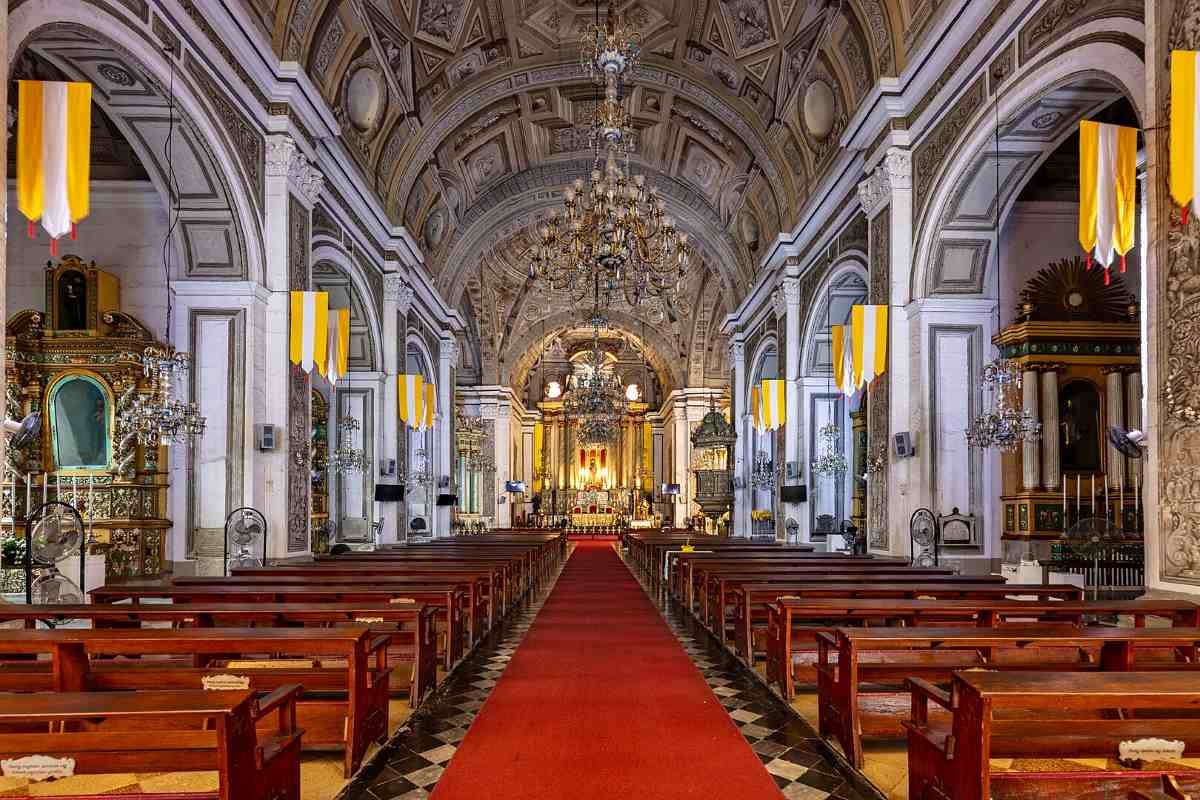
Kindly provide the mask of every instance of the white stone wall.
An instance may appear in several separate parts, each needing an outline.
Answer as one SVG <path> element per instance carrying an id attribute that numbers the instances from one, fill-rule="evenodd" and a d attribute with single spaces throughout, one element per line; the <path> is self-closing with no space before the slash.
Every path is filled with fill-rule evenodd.
<path id="1" fill-rule="evenodd" d="M 120 280 L 122 309 L 149 327 L 157 337 L 162 338 L 166 311 L 162 247 L 167 228 L 166 209 L 159 195 L 148 182 L 115 182 L 95 181 L 93 185 L 90 215 L 78 225 L 78 240 L 63 239 L 59 243 L 59 254 L 74 254 L 117 276 Z M 6 313 L 10 315 L 24 309 L 45 309 L 44 267 L 51 258 L 48 237 L 38 226 L 36 240 L 28 237 L 26 220 L 16 209 L 15 189 L 10 181 L 8 203 L 13 210 L 8 219 L 8 264 Z"/>

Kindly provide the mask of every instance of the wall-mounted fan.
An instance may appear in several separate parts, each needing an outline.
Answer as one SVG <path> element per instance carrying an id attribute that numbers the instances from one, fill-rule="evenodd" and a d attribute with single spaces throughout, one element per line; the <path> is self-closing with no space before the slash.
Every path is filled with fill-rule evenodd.
<path id="1" fill-rule="evenodd" d="M 1146 446 L 1145 435 L 1142 431 L 1126 429 L 1120 426 L 1110 426 L 1107 431 L 1107 437 L 1110 445 L 1127 457 L 1135 459 L 1140 459 Z"/>
<path id="2" fill-rule="evenodd" d="M 79 604 L 83 602 L 86 549 L 86 534 L 82 519 L 77 510 L 67 503 L 53 501 L 40 505 L 26 521 L 26 596 L 27 602 L 37 604 Z M 58 564 L 71 556 L 79 559 L 79 580 L 77 584 L 60 572 Z"/>
<path id="3" fill-rule="evenodd" d="M 266 566 L 266 548 L 267 524 L 264 515 L 253 507 L 241 507 L 231 512 L 227 517 L 224 528 L 224 559 L 226 575 L 234 568 L 248 568 Z"/>
<path id="4" fill-rule="evenodd" d="M 910 518 L 910 561 L 913 566 L 926 567 L 936 566 L 938 562 L 938 525 L 936 517 L 929 508 L 918 508 Z"/>
<path id="5" fill-rule="evenodd" d="M 4 433 L 10 436 L 9 446 L 16 449 L 21 449 L 34 441 L 40 432 L 41 422 L 40 412 L 34 411 L 27 415 L 20 421 L 8 419 L 4 420 L 2 424 Z"/>

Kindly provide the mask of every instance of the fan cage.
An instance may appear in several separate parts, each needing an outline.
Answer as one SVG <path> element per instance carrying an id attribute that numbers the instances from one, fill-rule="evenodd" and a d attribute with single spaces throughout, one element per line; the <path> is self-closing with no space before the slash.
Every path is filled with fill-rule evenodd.
<path id="1" fill-rule="evenodd" d="M 25 592 L 27 604 L 33 604 L 34 570 L 48 570 L 53 573 L 58 573 L 56 562 L 48 563 L 35 562 L 33 551 L 33 532 L 37 524 L 54 512 L 64 509 L 72 516 L 81 533 L 79 547 L 79 565 L 78 586 L 81 593 L 86 593 L 85 583 L 87 544 L 87 536 L 82 534 L 85 530 L 81 514 L 73 505 L 60 501 L 50 501 L 42 504 L 33 510 L 25 519 Z"/>
<path id="2" fill-rule="evenodd" d="M 223 566 L 224 574 L 228 576 L 230 568 L 230 528 L 235 519 L 242 516 L 252 516 L 262 527 L 262 548 L 260 558 L 260 566 L 266 566 L 267 558 L 268 525 L 264 514 L 254 507 L 244 506 L 234 510 L 227 515 L 223 529 Z"/>

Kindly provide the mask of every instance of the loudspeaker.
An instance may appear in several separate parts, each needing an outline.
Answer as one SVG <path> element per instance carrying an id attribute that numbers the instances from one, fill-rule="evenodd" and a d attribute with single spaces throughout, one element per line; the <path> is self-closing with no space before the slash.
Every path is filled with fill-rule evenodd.
<path id="1" fill-rule="evenodd" d="M 915 455 L 915 449 L 912 443 L 910 432 L 904 431 L 894 435 L 894 443 L 896 455 L 901 458 Z"/>
<path id="2" fill-rule="evenodd" d="M 405 486 L 402 484 L 394 484 L 376 483 L 374 499 L 377 502 L 399 502 L 404 500 L 405 494 Z"/>
<path id="3" fill-rule="evenodd" d="M 780 488 L 780 497 L 783 502 L 794 503 L 798 503 L 807 502 L 807 486 L 802 484 L 800 485 L 785 485 Z"/>
<path id="4" fill-rule="evenodd" d="M 255 436 L 258 449 L 262 451 L 272 451 L 276 449 L 277 445 L 277 441 L 276 426 L 272 424 L 255 424 Z"/>

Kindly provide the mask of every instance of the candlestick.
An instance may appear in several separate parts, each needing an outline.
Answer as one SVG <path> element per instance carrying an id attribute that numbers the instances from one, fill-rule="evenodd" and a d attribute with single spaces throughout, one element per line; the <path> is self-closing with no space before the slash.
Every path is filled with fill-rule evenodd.
<path id="1" fill-rule="evenodd" d="M 1102 480 L 1104 500 L 1104 506 L 1105 520 L 1107 521 L 1109 517 L 1109 501 L 1108 490 L 1107 477 L 1106 475 Z"/>
<path id="2" fill-rule="evenodd" d="M 1076 522 L 1081 518 L 1081 475 L 1077 473 L 1076 478 Z"/>
<path id="3" fill-rule="evenodd" d="M 45 471 L 43 473 L 43 498 L 42 503 L 43 505 L 48 502 L 48 483 L 49 473 Z"/>
<path id="4" fill-rule="evenodd" d="M 89 542 L 94 542 L 94 507 L 93 503 L 94 497 L 94 475 L 89 475 L 89 483 L 87 500 L 88 522 L 88 536 Z"/>
<path id="5" fill-rule="evenodd" d="M 1065 533 L 1067 523 L 1067 483 L 1064 475 L 1062 481 L 1062 511 L 1063 529 Z"/>
<path id="6" fill-rule="evenodd" d="M 31 512 L 32 474 L 33 473 L 25 473 L 26 490 L 25 517 L 27 518 Z"/>
<path id="7" fill-rule="evenodd" d="M 1136 468 L 1133 470 L 1134 484 L 1135 514 L 1134 522 L 1136 527 L 1138 523 L 1138 516 L 1140 509 L 1140 497 L 1139 474 Z"/>
<path id="8" fill-rule="evenodd" d="M 1123 522 L 1123 484 L 1124 472 L 1122 469 L 1118 474 L 1118 485 L 1119 489 L 1118 510 L 1119 515 L 1118 524 L 1118 528 L 1123 531 L 1124 527 Z"/>
<path id="9" fill-rule="evenodd" d="M 78 497 L 77 476 L 72 475 L 71 478 L 71 504 L 78 509 L 79 506 L 78 501 Z"/>
<path id="10" fill-rule="evenodd" d="M 1093 473 L 1090 477 L 1090 495 L 1089 514 L 1093 517 L 1096 509 L 1095 494 L 1095 474 Z"/>

